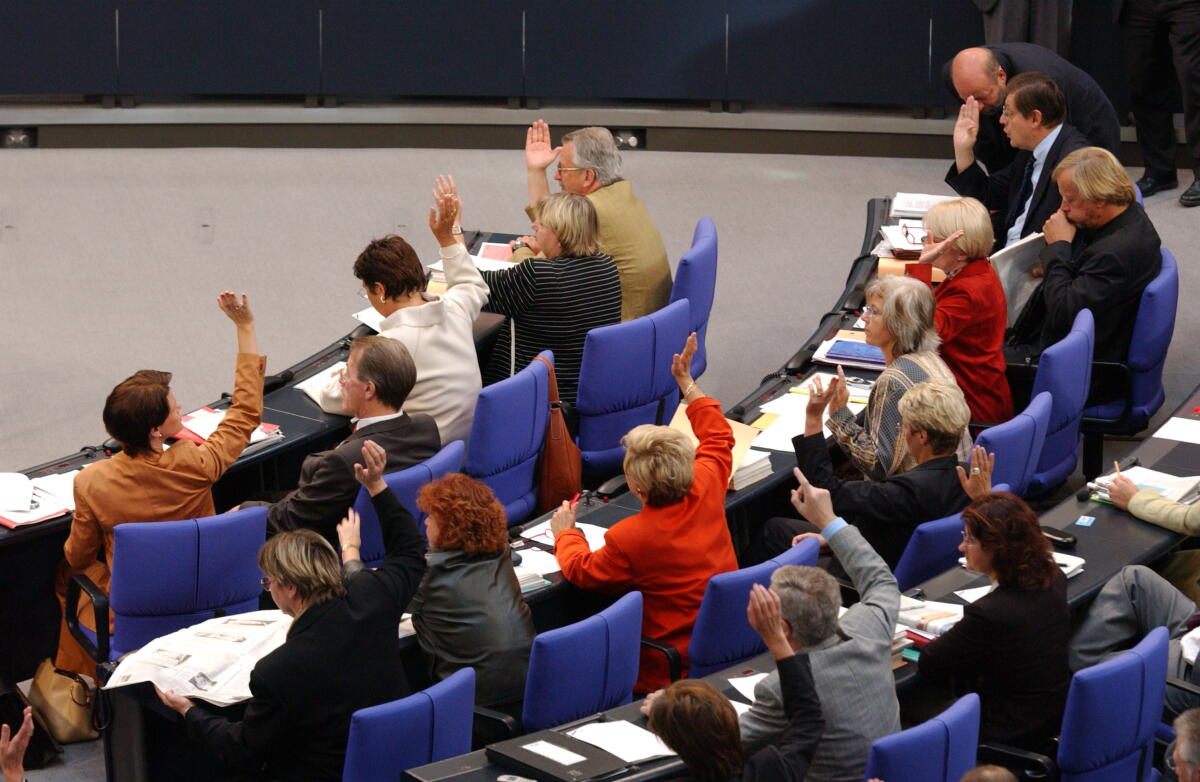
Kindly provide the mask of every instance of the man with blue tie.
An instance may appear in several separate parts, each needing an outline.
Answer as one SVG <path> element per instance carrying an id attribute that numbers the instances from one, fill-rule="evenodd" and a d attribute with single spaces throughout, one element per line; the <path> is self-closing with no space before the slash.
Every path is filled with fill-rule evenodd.
<path id="1" fill-rule="evenodd" d="M 1024 236 L 1040 230 L 1047 219 L 1059 209 L 1062 197 L 1051 174 L 1058 162 L 1071 152 L 1089 145 L 1088 138 L 1066 122 L 1066 102 L 1061 90 L 1053 80 L 1039 73 L 1027 72 L 1015 76 L 1007 83 L 1000 122 L 1011 145 L 1018 151 L 1011 163 L 995 172 L 987 173 L 975 159 L 974 149 L 979 128 L 980 103 L 971 96 L 961 108 L 953 133 L 955 160 L 944 180 L 960 195 L 977 198 L 993 213 L 996 239 L 995 251 L 1014 243 Z"/>

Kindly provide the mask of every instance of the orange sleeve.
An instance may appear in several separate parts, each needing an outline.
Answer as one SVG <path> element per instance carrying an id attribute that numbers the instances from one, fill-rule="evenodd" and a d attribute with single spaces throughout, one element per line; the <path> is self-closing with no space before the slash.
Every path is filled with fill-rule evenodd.
<path id="1" fill-rule="evenodd" d="M 696 468 L 706 467 L 714 472 L 720 486 L 726 486 L 730 478 L 733 460 L 732 453 L 735 442 L 732 430 L 722 413 L 718 400 L 705 396 L 696 399 L 687 405 L 686 412 L 694 433 L 700 442 L 696 450 L 695 463 Z"/>
<path id="2" fill-rule="evenodd" d="M 236 360 L 233 402 L 215 431 L 199 448 L 202 472 L 214 483 L 238 457 L 248 444 L 251 434 L 261 421 L 263 405 L 263 383 L 266 360 L 265 356 L 239 353 Z"/>
<path id="3" fill-rule="evenodd" d="M 64 555 L 69 566 L 74 569 L 82 569 L 96 561 L 103 545 L 103 533 L 88 504 L 76 488 L 74 492 L 75 506 L 69 536 L 64 545 Z"/>
<path id="4" fill-rule="evenodd" d="M 584 533 L 573 528 L 562 531 L 556 538 L 555 554 L 564 576 L 570 583 L 581 588 L 602 591 L 617 591 L 632 584 L 633 574 L 631 563 L 613 542 L 610 535 L 606 534 L 606 545 L 597 551 L 590 551 Z"/>

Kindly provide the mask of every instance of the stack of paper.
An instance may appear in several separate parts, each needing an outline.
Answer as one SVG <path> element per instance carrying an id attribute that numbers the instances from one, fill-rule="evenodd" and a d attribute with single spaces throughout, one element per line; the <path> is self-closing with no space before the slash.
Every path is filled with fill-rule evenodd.
<path id="1" fill-rule="evenodd" d="M 892 225 L 882 226 L 880 230 L 885 242 L 890 249 L 890 256 L 903 260 L 915 260 L 919 258 L 923 249 L 922 241 L 926 233 L 919 222 L 913 227 L 905 221 L 901 221 L 901 225 Z"/>
<path id="2" fill-rule="evenodd" d="M 740 490 L 772 474 L 772 468 L 769 457 L 769 451 L 751 450 L 747 451 L 740 466 L 732 473 L 730 487 L 735 490 Z"/>
<path id="3" fill-rule="evenodd" d="M 761 406 L 761 416 L 751 425 L 762 430 L 753 443 L 755 448 L 791 452 L 795 450 L 791 440 L 805 431 L 808 398 L 807 391 L 813 377 L 821 377 L 826 388 L 833 374 L 818 373 L 794 388 L 795 393 L 785 393 Z M 859 386 L 847 384 L 851 394 L 847 407 L 852 414 L 856 415 L 865 407 L 870 388 L 865 385 Z M 828 424 L 828 409 L 823 414 L 823 431 L 826 437 L 830 435 Z"/>
<path id="4" fill-rule="evenodd" d="M 184 427 L 175 435 L 176 439 L 192 441 L 197 444 L 202 444 L 213 434 L 226 415 L 227 410 L 215 410 L 205 407 L 186 415 L 182 419 Z M 282 439 L 283 434 L 278 424 L 262 423 L 252 432 L 249 443 L 255 444 L 272 440 Z"/>
<path id="5" fill-rule="evenodd" d="M 12 528 L 33 524 L 62 516 L 74 509 L 72 482 L 78 470 L 60 475 L 45 476 L 32 480 L 20 473 L 0 473 L 0 526 Z"/>
<path id="6" fill-rule="evenodd" d="M 622 719 L 612 721 L 594 721 L 568 731 L 568 735 L 604 750 L 629 764 L 638 763 L 654 758 L 676 755 L 656 734 Z"/>
<path id="7" fill-rule="evenodd" d="M 916 630 L 927 636 L 937 637 L 942 635 L 963 618 L 963 605 L 927 601 L 919 601 L 907 599 L 908 609 L 903 599 L 897 621 L 910 629 Z"/>
<path id="8" fill-rule="evenodd" d="M 957 195 L 942 195 L 903 193 L 897 192 L 892 200 L 891 213 L 892 218 L 922 218 L 935 203 L 958 199 Z"/>
<path id="9" fill-rule="evenodd" d="M 520 566 L 514 567 L 522 594 L 551 584 L 542 575 L 535 570 Z"/>
<path id="10" fill-rule="evenodd" d="M 822 342 L 813 355 L 813 362 L 829 365 L 876 370 L 882 370 L 885 366 L 885 360 L 881 348 L 866 344 L 864 332 L 852 330 L 839 330 L 830 338 Z"/>
<path id="11" fill-rule="evenodd" d="M 1149 489 L 1159 493 L 1168 499 L 1179 502 L 1187 500 L 1196 501 L 1196 492 L 1200 487 L 1200 476 L 1178 477 L 1145 468 L 1139 465 L 1128 468 L 1121 474 L 1131 481 L 1140 489 Z M 1115 472 L 1098 478 L 1088 487 L 1093 489 L 1092 500 L 1110 502 L 1108 491 L 1115 478 Z"/>
<path id="12" fill-rule="evenodd" d="M 758 429 L 735 420 L 725 419 L 734 434 L 735 443 L 732 452 L 732 462 L 733 468 L 729 482 L 729 488 L 738 489 L 770 474 L 769 462 L 763 465 L 749 467 L 746 473 L 741 473 L 741 469 L 751 453 L 750 447 L 760 433 Z M 699 445 L 699 440 L 695 435 L 686 414 L 686 404 L 681 402 L 676 409 L 669 426 L 687 435 L 694 447 Z M 762 456 L 755 456 L 751 464 L 757 464 L 762 460 Z M 735 481 L 741 484 L 735 486 Z"/>
<path id="13" fill-rule="evenodd" d="M 1082 572 L 1085 562 L 1083 558 L 1058 552 L 1053 552 L 1053 558 L 1066 577 L 1070 578 Z M 968 602 L 973 602 L 986 594 L 985 589 L 990 591 L 990 587 L 981 587 L 977 589 L 963 590 L 956 592 Z M 959 558 L 959 565 L 965 568 L 966 564 L 965 558 Z"/>
<path id="14" fill-rule="evenodd" d="M 554 545 L 554 538 L 550 528 L 550 519 L 528 528 L 519 534 L 524 540 L 537 541 L 551 547 Z M 576 528 L 583 533 L 591 550 L 596 551 L 605 546 L 604 536 L 608 529 L 596 525 L 580 522 L 576 522 Z"/>

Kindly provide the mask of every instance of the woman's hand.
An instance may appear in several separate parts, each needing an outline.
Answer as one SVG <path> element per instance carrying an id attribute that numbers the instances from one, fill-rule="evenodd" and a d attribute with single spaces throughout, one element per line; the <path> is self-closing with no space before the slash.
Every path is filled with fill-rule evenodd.
<path id="1" fill-rule="evenodd" d="M 808 401 L 806 407 L 806 417 L 811 420 L 821 421 L 824 412 L 832 398 L 833 391 L 838 382 L 837 378 L 831 378 L 828 388 L 824 386 L 820 377 L 814 376 L 808 387 Z"/>
<path id="2" fill-rule="evenodd" d="M 645 716 L 649 716 L 654 704 L 663 692 L 663 689 L 658 689 L 647 694 L 640 706 L 640 713 Z"/>
<path id="3" fill-rule="evenodd" d="M 830 396 L 828 406 L 828 413 L 832 415 L 847 406 L 849 399 L 849 392 L 844 372 L 842 366 L 838 364 L 837 371 L 837 380 L 836 384 L 831 382 L 829 390 Z"/>
<path id="4" fill-rule="evenodd" d="M 537 254 L 541 253 L 541 248 L 535 236 L 521 236 L 516 239 L 509 242 L 510 250 L 518 241 L 524 243 L 530 251 L 536 255 Z"/>
<path id="5" fill-rule="evenodd" d="M 965 231 L 960 229 L 956 231 L 948 237 L 940 242 L 926 244 L 923 248 L 919 260 L 920 263 L 925 263 L 932 264 L 939 259 L 948 250 L 952 249 L 960 238 L 965 235 Z M 927 238 L 931 238 L 931 234 L 926 233 Z"/>
<path id="6" fill-rule="evenodd" d="M 960 484 L 963 490 L 973 502 L 992 492 L 992 475 L 994 470 L 995 458 L 995 453 L 988 454 L 982 446 L 973 446 L 971 456 L 970 477 L 961 465 L 956 467 Z"/>
<path id="7" fill-rule="evenodd" d="M 454 229 L 458 224 L 461 202 L 454 188 L 452 179 L 439 176 L 437 185 L 434 189 L 436 208 L 431 207 L 429 211 L 429 227 L 434 236 L 442 247 L 448 247 L 454 245 L 461 237 L 461 232 L 456 236 Z"/>
<path id="8" fill-rule="evenodd" d="M 361 538 L 360 529 L 361 523 L 360 516 L 353 508 L 349 508 L 346 517 L 336 526 L 343 564 L 361 558 Z"/>
<path id="9" fill-rule="evenodd" d="M 747 618 L 749 623 L 760 636 L 775 659 L 781 659 L 794 653 L 788 640 L 787 633 L 782 617 L 780 600 L 777 594 L 760 584 L 752 585 L 747 608 Z"/>
<path id="10" fill-rule="evenodd" d="M 225 291 L 217 296 L 217 303 L 220 309 L 239 327 L 244 327 L 252 325 L 254 320 L 246 294 L 242 294 L 239 302 L 238 295 L 231 291 Z"/>
<path id="11" fill-rule="evenodd" d="M 364 486 L 372 497 L 388 488 L 382 477 L 387 461 L 386 451 L 372 440 L 365 440 L 362 447 L 363 464 L 354 464 L 355 476 L 356 480 Z"/>
<path id="12" fill-rule="evenodd" d="M 697 333 L 691 332 L 687 339 L 681 353 L 673 354 L 671 371 L 679 387 L 685 402 L 688 401 L 689 393 L 694 391 L 699 392 L 691 373 L 691 364 L 698 347 Z M 695 393 L 694 397 L 702 396 L 702 393 Z"/>
<path id="13" fill-rule="evenodd" d="M 575 506 L 571 503 L 564 500 L 552 516 L 550 525 L 551 533 L 554 538 L 563 531 L 576 528 L 576 513 Z"/>

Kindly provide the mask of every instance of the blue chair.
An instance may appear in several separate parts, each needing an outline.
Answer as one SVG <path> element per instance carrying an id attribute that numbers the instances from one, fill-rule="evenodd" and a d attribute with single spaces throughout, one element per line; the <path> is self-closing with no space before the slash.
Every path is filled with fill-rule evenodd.
<path id="1" fill-rule="evenodd" d="M 642 613 L 642 594 L 635 591 L 627 594 L 599 613 L 582 621 L 538 634 L 535 638 L 530 653 L 522 714 L 524 732 L 533 732 L 558 725 L 631 702 L 639 668 Z"/>
<path id="2" fill-rule="evenodd" d="M 707 327 L 715 295 L 718 253 L 717 230 L 711 218 L 703 217 L 697 222 L 690 249 L 680 260 L 676 270 L 670 303 L 687 298 L 690 304 L 689 329 L 697 333 L 699 346 L 691 365 L 692 377 L 700 378 L 707 366 L 705 342 Z"/>
<path id="3" fill-rule="evenodd" d="M 416 505 L 417 494 L 424 485 L 449 473 L 456 471 L 461 468 L 464 452 L 463 441 L 453 441 L 445 446 L 437 453 L 426 461 L 408 468 L 384 475 L 385 481 L 405 507 L 413 514 L 423 534 L 425 514 L 421 513 Z M 361 486 L 353 506 L 360 516 L 361 560 L 369 567 L 378 566 L 383 560 L 386 553 L 380 525 L 369 495 Z"/>
<path id="4" fill-rule="evenodd" d="M 603 480 L 619 471 L 625 453 L 620 441 L 628 431 L 640 424 L 664 424 L 669 422 L 677 406 L 679 390 L 670 371 L 672 355 L 681 350 L 689 333 L 689 302 L 681 299 L 654 313 L 627 322 L 590 330 L 584 344 L 576 405 L 578 416 L 578 441 L 585 478 Z"/>
<path id="5" fill-rule="evenodd" d="M 815 566 L 819 555 L 820 545 L 816 539 L 806 539 L 776 556 L 770 561 L 775 563 L 776 567 L 789 566 Z"/>
<path id="6" fill-rule="evenodd" d="M 68 627 L 75 638 L 97 662 L 113 660 L 161 636 L 223 614 L 236 614 L 257 610 L 261 590 L 257 554 L 265 538 L 267 508 L 257 507 L 192 520 L 122 524 L 115 527 L 110 594 L 106 597 L 85 574 L 75 574 L 68 585 L 67 605 L 77 605 L 81 589 L 89 597 L 95 609 L 97 632 L 78 624 L 73 611 L 68 613 Z M 113 615 L 113 630 L 110 638 L 108 618 L 110 607 Z"/>
<path id="7" fill-rule="evenodd" d="M 1049 392 L 1043 392 L 1034 397 L 1024 411 L 1008 421 L 983 430 L 976 439 L 976 444 L 996 455 L 996 468 L 993 474 L 993 482 L 1007 483 L 1015 495 L 1023 496 L 1038 464 L 1044 444 L 1053 403 Z"/>
<path id="8" fill-rule="evenodd" d="M 489 486 L 503 505 L 509 526 L 525 521 L 536 511 L 538 487 L 538 465 L 544 443 L 549 413 L 548 369 L 543 362 L 535 360 L 514 375 L 482 389 L 476 405 L 470 437 L 471 447 L 467 454 L 463 471 Z M 553 363 L 553 353 L 546 351 L 541 354 Z"/>
<path id="9" fill-rule="evenodd" d="M 957 566 L 960 553 L 958 548 L 962 540 L 963 521 L 961 512 L 944 518 L 922 523 L 915 528 L 895 568 L 894 573 L 901 591 L 907 590 Z M 993 491 L 1009 491 L 1010 487 L 1006 483 L 993 484 Z"/>
<path id="10" fill-rule="evenodd" d="M 966 772 L 975 767 L 980 721 L 980 703 L 978 695 L 971 693 L 961 698 L 943 713 L 925 722 L 898 733 L 883 737 L 874 742 L 868 756 L 865 777 L 884 779 L 888 782 L 957 782 Z"/>
<path id="11" fill-rule="evenodd" d="M 475 683 L 475 671 L 468 666 L 427 689 L 401 699 L 356 711 L 352 716 L 343 773 L 343 782 L 396 782 L 404 770 L 467 753 L 471 748 Z"/>
<path id="12" fill-rule="evenodd" d="M 1027 493 L 1034 496 L 1043 494 L 1061 483 L 1074 471 L 1078 460 L 1080 421 L 1089 390 L 1092 358 L 1094 351 L 1094 321 L 1090 310 L 1084 309 L 1079 312 L 1068 335 L 1041 353 L 1030 398 L 1035 398 L 1044 391 L 1050 392 L 1052 399 L 1052 410 L 1040 459 L 1028 486 Z"/>
<path id="13" fill-rule="evenodd" d="M 1128 395 L 1124 398 L 1084 409 L 1080 428 L 1084 434 L 1084 473 L 1090 478 L 1100 474 L 1104 433 L 1133 434 L 1144 428 L 1163 403 L 1165 396 L 1162 380 L 1162 374 L 1176 319 L 1179 285 L 1177 262 L 1172 253 L 1163 247 L 1161 271 L 1143 292 L 1132 334 L 1130 349 L 1126 362 L 1121 366 L 1128 376 Z"/>

